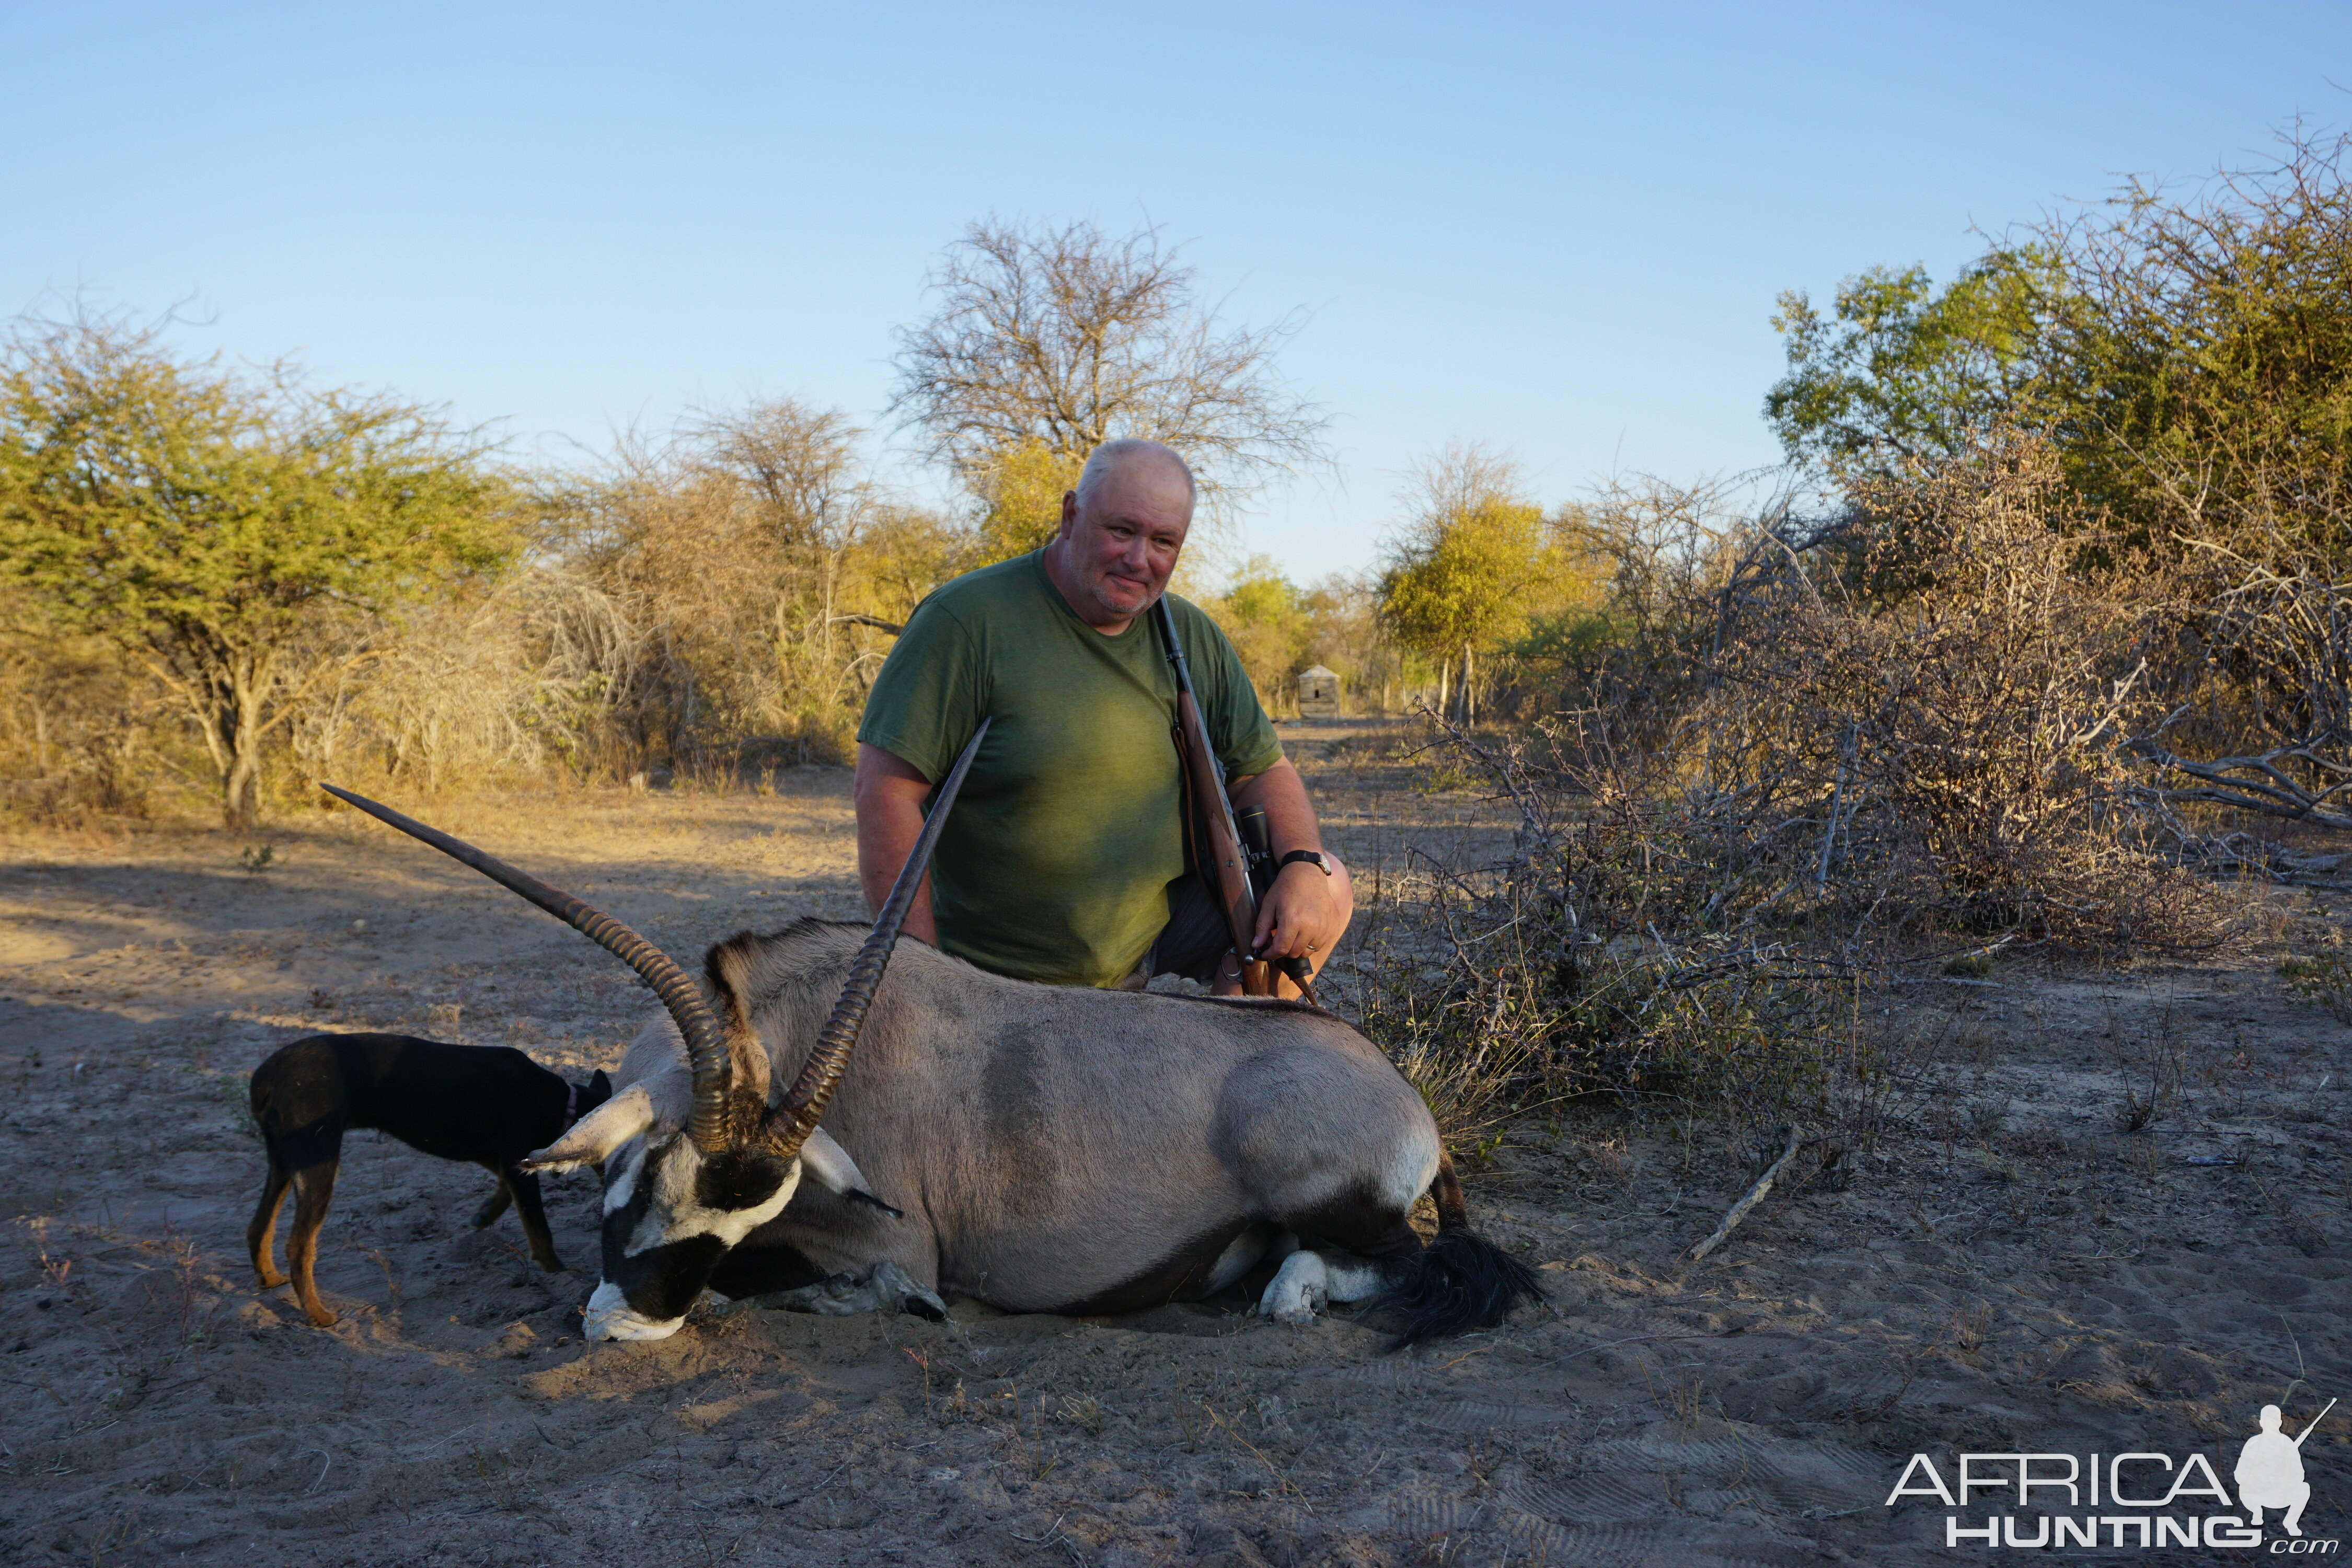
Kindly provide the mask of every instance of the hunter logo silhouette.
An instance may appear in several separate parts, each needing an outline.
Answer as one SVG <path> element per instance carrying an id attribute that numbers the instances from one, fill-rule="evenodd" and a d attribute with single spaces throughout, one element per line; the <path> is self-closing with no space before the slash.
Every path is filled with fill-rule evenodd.
<path id="1" fill-rule="evenodd" d="M 2305 1474 L 2300 1446 L 2337 1401 L 2331 1399 L 2328 1405 L 2293 1439 L 2282 1432 L 2282 1411 L 2275 1404 L 2263 1406 L 2259 1415 L 2261 1431 L 2247 1440 L 2233 1473 L 2249 1526 L 2260 1528 L 2264 1509 L 2284 1509 L 2282 1523 L 2288 1536 L 2300 1537 L 2299 1521 L 2312 1491 Z"/>

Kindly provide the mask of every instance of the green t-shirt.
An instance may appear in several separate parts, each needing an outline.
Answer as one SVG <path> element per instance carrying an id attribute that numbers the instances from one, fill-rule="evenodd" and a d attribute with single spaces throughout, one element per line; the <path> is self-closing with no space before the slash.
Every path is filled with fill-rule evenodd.
<path id="1" fill-rule="evenodd" d="M 935 783 L 943 777 L 984 716 L 993 720 L 934 853 L 931 896 L 943 949 L 1006 976 L 1062 984 L 1111 985 L 1132 970 L 1169 918 L 1168 886 L 1186 874 L 1178 762 L 1171 736 L 1177 689 L 1153 616 L 1139 616 L 1121 636 L 1105 636 L 1076 616 L 1051 581 L 1037 552 L 961 576 L 933 592 L 914 612 L 868 696 L 857 740 L 898 755 Z M 1259 773 L 1283 758 L 1279 742 L 1229 642 L 1202 610 L 1168 595 L 1208 727 L 1227 777 Z"/>

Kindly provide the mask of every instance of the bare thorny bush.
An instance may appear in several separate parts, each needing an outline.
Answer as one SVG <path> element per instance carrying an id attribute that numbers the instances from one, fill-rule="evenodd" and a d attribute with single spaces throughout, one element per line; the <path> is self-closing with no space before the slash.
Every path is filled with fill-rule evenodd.
<path id="1" fill-rule="evenodd" d="M 75 821 L 94 815 L 135 813 L 145 808 L 153 735 L 167 720 L 161 698 L 98 638 L 59 638 L 33 616 L 12 615 L 8 601 L 0 598 L 0 808 L 49 820 Z"/>
<path id="2" fill-rule="evenodd" d="M 1749 855 L 1789 872 L 1773 897 L 1790 901 L 1792 919 L 1853 920 L 1913 938 L 2011 938 L 2086 948 L 2191 945 L 2212 940 L 2208 903 L 2164 860 L 2133 804 L 2136 779 L 2124 744 L 2158 718 L 2145 640 L 2162 606 L 2082 562 L 2105 542 L 2093 531 L 2063 527 L 2056 473 L 2042 447 L 2022 441 L 1995 445 L 1977 459 L 1863 489 L 1844 536 L 1827 544 L 1829 571 L 1780 577 L 1752 592 L 1714 666 L 1717 679 L 1691 718 L 1708 785 L 1742 801 Z"/>
<path id="3" fill-rule="evenodd" d="M 2209 948 L 2229 935 L 2235 906 L 2182 867 L 2182 831 L 2144 742 L 2166 722 L 2164 655 L 2183 622 L 2177 574 L 2100 565 L 2104 538 L 2069 517 L 2047 450 L 2031 439 L 2000 437 L 1972 457 L 1855 491 L 1853 507 L 1828 524 L 1800 526 L 1783 512 L 1715 534 L 1706 556 L 1643 581 L 1681 585 L 1680 602 L 1649 605 L 1650 644 L 1625 656 L 1667 672 L 1678 698 L 1667 710 L 1615 703 L 1559 714 L 1513 733 L 1472 734 L 1444 725 L 1434 745 L 1517 816 L 1510 853 L 1486 865 L 1430 864 L 1414 917 L 1391 931 L 1364 1005 L 1370 1023 L 1457 1131 L 1547 1100 L 1601 1093 L 1771 1121 L 1793 1114 L 1868 1123 L 1891 1044 L 1864 1026 L 1865 994 L 1944 979 L 1937 963 L 2017 946 L 2103 953 Z"/>
<path id="4" fill-rule="evenodd" d="M 625 772 L 637 753 L 614 737 L 608 718 L 613 700 L 640 679 L 649 638 L 629 605 L 588 576 L 554 561 L 541 561 L 515 574 L 477 598 L 421 607 L 375 660 L 349 671 L 299 716 L 291 738 L 292 759 L 308 776 L 365 784 L 395 779 L 433 793 L 452 782 L 536 778 L 565 767 L 577 773 Z"/>
<path id="5" fill-rule="evenodd" d="M 1468 867 L 1423 856 L 1409 910 L 1377 930 L 1359 1004 L 1368 1033 L 1388 1043 L 1453 1140 L 1472 1142 L 1507 1115 L 1592 1095 L 1769 1120 L 1808 1096 L 1853 990 L 1853 964 L 1818 958 L 1802 944 L 1746 918 L 1769 900 L 1719 806 L 1613 749 L 1589 717 L 1576 716 L 1509 739 L 1486 739 L 1448 728 L 1438 744 L 1516 809 L 1512 851 L 1499 862 Z"/>

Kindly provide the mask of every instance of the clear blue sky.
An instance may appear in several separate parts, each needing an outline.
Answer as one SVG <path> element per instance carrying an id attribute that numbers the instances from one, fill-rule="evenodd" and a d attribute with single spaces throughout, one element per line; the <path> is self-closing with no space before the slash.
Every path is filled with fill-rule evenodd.
<path id="1" fill-rule="evenodd" d="M 0 307 L 15 311 L 58 289 L 146 310 L 193 301 L 187 344 L 258 358 L 298 353 L 319 376 L 448 403 L 467 420 L 502 419 L 522 451 L 604 442 L 616 423 L 663 426 L 686 407 L 790 392 L 877 422 L 891 383 L 892 329 L 921 312 L 926 268 L 980 214 L 1164 225 L 1239 321 L 1307 312 L 1283 368 L 1335 416 L 1338 476 L 1265 496 L 1243 520 L 1245 540 L 1305 579 L 1372 560 L 1402 467 L 1449 437 L 1486 437 L 1522 458 L 1549 502 L 1616 468 L 1686 477 L 1773 460 L 1758 405 L 1783 362 L 1768 318 L 1781 288 L 1827 291 L 1865 264 L 1923 262 L 1943 279 L 1998 228 L 2135 170 L 2188 176 L 2259 155 L 2297 111 L 2331 129 L 2351 121 L 2352 5 L 2300 5 L 1027 6 L 31 5 L 1 5 Z M 920 486 L 901 453 L 877 443 L 883 476 Z"/>

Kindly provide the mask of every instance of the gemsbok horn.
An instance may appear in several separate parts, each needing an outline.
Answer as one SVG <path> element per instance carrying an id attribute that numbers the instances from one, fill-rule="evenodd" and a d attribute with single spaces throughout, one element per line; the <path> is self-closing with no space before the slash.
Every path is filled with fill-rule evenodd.
<path id="1" fill-rule="evenodd" d="M 389 807 L 334 785 L 320 784 L 327 793 L 458 860 L 572 926 L 630 965 L 662 1001 L 685 1041 L 693 1083 L 693 1110 L 688 1134 L 699 1151 L 711 1155 L 736 1145 L 751 1131 L 781 1158 L 792 1159 L 808 1141 L 842 1076 L 956 796 L 990 725 L 985 717 L 934 795 L 927 819 L 856 962 L 824 1028 L 791 1089 L 773 1111 L 750 1099 L 737 1081 L 738 1053 L 761 1051 L 756 1036 L 745 1041 L 749 1021 L 736 1017 L 722 1025 L 690 976 L 668 955 L 619 920 L 455 837 Z"/>

